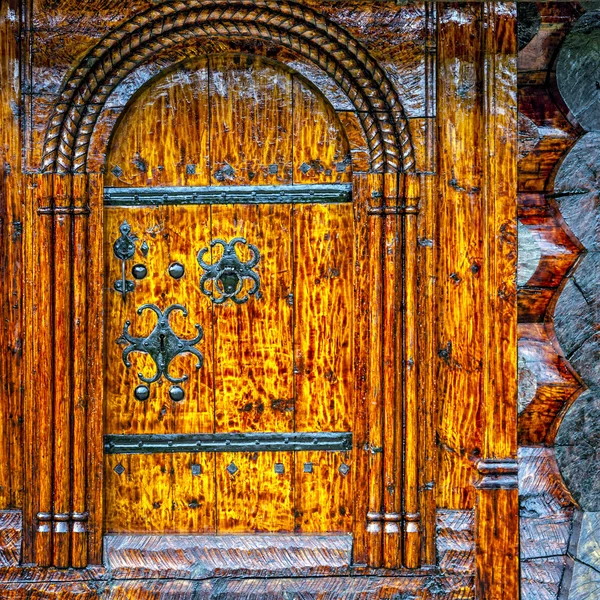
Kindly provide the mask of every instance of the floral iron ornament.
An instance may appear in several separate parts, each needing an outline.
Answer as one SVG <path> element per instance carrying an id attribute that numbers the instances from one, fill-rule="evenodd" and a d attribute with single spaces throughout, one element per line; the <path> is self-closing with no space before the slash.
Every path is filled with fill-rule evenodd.
<path id="1" fill-rule="evenodd" d="M 198 263 L 205 271 L 200 280 L 200 286 L 202 293 L 210 297 L 213 303 L 222 304 L 229 299 L 238 304 L 246 303 L 252 294 L 260 299 L 260 276 L 252 269 L 260 262 L 260 254 L 256 246 L 247 243 L 246 239 L 242 237 L 235 237 L 227 243 L 221 239 L 215 239 L 210 242 L 211 249 L 217 244 L 223 246 L 223 255 L 215 264 L 204 263 L 203 257 L 208 252 L 208 248 L 201 249 L 197 256 Z M 253 255 L 251 259 L 245 262 L 240 261 L 235 250 L 236 243 L 246 245 Z M 246 279 L 252 280 L 253 286 L 242 296 L 243 283 Z M 211 280 L 214 282 L 213 291 L 206 288 L 206 282 Z"/>
<path id="2" fill-rule="evenodd" d="M 191 353 L 199 359 L 195 366 L 197 370 L 201 368 L 204 360 L 203 356 L 198 349 L 193 346 L 203 339 L 203 330 L 199 324 L 194 324 L 198 332 L 195 338 L 187 340 L 179 338 L 173 331 L 169 322 L 169 316 L 174 310 L 178 310 L 187 318 L 188 312 L 182 305 L 174 304 L 167 308 L 163 314 L 157 306 L 151 304 L 144 304 L 138 308 L 137 312 L 140 316 L 144 310 L 151 310 L 157 315 L 158 320 L 152 332 L 146 337 L 134 337 L 129 333 L 130 321 L 126 321 L 121 335 L 117 340 L 117 344 L 127 344 L 122 353 L 122 360 L 127 368 L 132 367 L 128 357 L 133 352 L 140 352 L 150 355 L 156 365 L 156 372 L 151 378 L 144 377 L 142 373 L 138 373 L 138 377 L 147 384 L 156 382 L 164 375 L 170 383 L 180 383 L 187 380 L 188 376 L 175 377 L 169 374 L 169 366 L 173 359 L 180 354 Z"/>

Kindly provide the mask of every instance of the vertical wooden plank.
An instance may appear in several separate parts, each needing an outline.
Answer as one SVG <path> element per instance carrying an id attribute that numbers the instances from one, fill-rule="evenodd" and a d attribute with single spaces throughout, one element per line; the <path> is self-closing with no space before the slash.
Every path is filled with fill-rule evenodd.
<path id="1" fill-rule="evenodd" d="M 353 357 L 354 403 L 353 444 L 354 466 L 353 477 L 354 485 L 353 520 L 353 564 L 366 565 L 368 560 L 367 515 L 369 508 L 369 450 L 368 417 L 368 363 L 370 331 L 369 256 L 367 207 L 370 201 L 373 178 L 365 174 L 353 174 L 353 202 L 355 237 L 353 253 L 354 275 L 354 316 Z"/>
<path id="2" fill-rule="evenodd" d="M 482 6 L 485 26 L 483 87 L 485 156 L 483 197 L 485 210 L 484 234 L 485 238 L 485 251 L 482 275 L 485 286 L 483 404 L 483 459 L 478 466 L 481 479 L 478 485 L 476 512 L 476 587 L 479 597 L 493 599 L 519 596 L 519 545 L 517 465 L 517 336 L 516 266 L 517 254 L 516 218 L 517 146 L 516 134 L 517 128 L 516 94 L 517 78 L 516 2 L 487 2 Z"/>
<path id="3" fill-rule="evenodd" d="M 86 422 L 87 388 L 87 308 L 88 296 L 87 292 L 88 280 L 87 266 L 88 238 L 88 183 L 86 174 L 73 177 L 73 304 L 72 311 L 73 385 L 70 410 L 72 418 L 72 460 L 71 471 L 72 475 L 71 534 L 71 565 L 75 567 L 87 567 L 87 529 L 88 513 L 86 509 L 87 449 Z"/>
<path id="4" fill-rule="evenodd" d="M 72 242 L 73 214 L 68 210 L 72 201 L 72 177 L 68 175 L 63 176 L 55 175 L 54 180 L 54 223 L 53 232 L 54 252 L 50 259 L 53 267 L 52 287 L 54 296 L 52 326 L 53 333 L 51 361 L 54 369 L 53 388 L 54 401 L 53 422 L 54 447 L 53 468 L 53 565 L 59 567 L 69 567 L 70 547 L 69 527 L 71 502 L 71 403 L 73 378 L 73 344 L 71 316 L 72 312 L 73 283 Z"/>
<path id="5" fill-rule="evenodd" d="M 419 427 L 420 499 L 423 515 L 423 564 L 434 564 L 436 560 L 436 492 L 435 488 L 437 455 L 435 425 L 436 400 L 437 396 L 435 370 L 431 365 L 432 358 L 436 356 L 435 317 L 437 313 L 435 275 L 436 255 L 438 251 L 436 225 L 436 195 L 437 181 L 434 173 L 421 174 L 420 191 L 421 198 L 417 220 L 417 233 L 418 289 L 417 293 L 418 305 L 419 341 L 417 348 L 419 370 L 419 413 L 425 416 L 425 426 Z M 426 92 L 426 115 L 428 119 L 425 141 L 425 162 L 428 171 L 436 171 L 437 132 L 436 111 L 436 72 L 437 68 L 436 45 L 437 27 L 436 23 L 437 3 L 426 3 L 426 51 L 425 60 Z"/>
<path id="6" fill-rule="evenodd" d="M 294 75 L 293 83 L 293 183 L 341 183 L 351 181 L 351 157 L 347 138 L 335 111 L 308 83 Z"/>
<path id="7" fill-rule="evenodd" d="M 404 276 L 403 303 L 404 310 L 402 340 L 403 398 L 404 402 L 403 428 L 397 433 L 404 433 L 404 515 L 404 564 L 409 568 L 417 568 L 421 563 L 421 513 L 419 499 L 419 433 L 421 426 L 419 418 L 417 356 L 417 223 L 418 203 L 420 194 L 419 180 L 415 174 L 405 174 L 404 179 L 404 229 L 403 233 L 404 259 Z"/>
<path id="8" fill-rule="evenodd" d="M 292 79 L 290 74 L 280 68 L 274 68 L 263 58 L 246 55 L 232 56 L 212 56 L 209 61 L 210 153 L 211 185 L 271 185 L 292 183 Z"/>
<path id="9" fill-rule="evenodd" d="M 104 245 L 106 276 L 106 404 L 105 433 L 186 433 L 213 432 L 213 403 L 212 303 L 200 290 L 199 281 L 202 272 L 196 258 L 198 251 L 210 243 L 210 206 L 161 206 L 157 207 L 107 207 Z M 172 330 L 183 339 L 193 339 L 197 333 L 195 323 L 201 326 L 205 337 L 195 346 L 204 356 L 203 367 L 196 369 L 198 359 L 190 353 L 177 356 L 168 370 L 175 376 L 187 375 L 189 379 L 181 384 L 186 397 L 181 401 L 173 401 L 168 394 L 172 384 L 163 377 L 159 382 L 149 385 L 150 397 L 143 403 L 134 399 L 134 389 L 143 382 L 138 378 L 138 371 L 150 378 L 156 371 L 156 365 L 149 355 L 134 352 L 129 356 L 132 366 L 127 369 L 122 360 L 122 353 L 126 345 L 117 343 L 126 320 L 131 320 L 131 335 L 142 337 L 149 335 L 158 319 L 150 310 L 138 315 L 137 308 L 146 303 L 154 303 L 162 312 L 174 304 L 180 304 L 188 310 L 187 318 L 179 311 L 172 312 L 169 320 Z M 135 284 L 135 291 L 127 295 L 125 301 L 114 288 L 115 281 L 121 278 L 121 262 L 113 254 L 113 243 L 119 236 L 119 226 L 126 220 L 137 238 L 135 255 L 126 265 L 126 277 Z M 183 265 L 184 273 L 178 280 L 169 274 L 169 268 L 176 263 Z M 147 270 L 147 276 L 136 280 L 132 273 L 133 265 L 143 265 Z M 146 257 L 143 251 L 144 243 L 148 248 Z"/>
<path id="10" fill-rule="evenodd" d="M 369 298 L 369 347 L 367 377 L 367 391 L 368 447 L 369 459 L 367 531 L 368 565 L 379 568 L 383 563 L 382 549 L 383 495 L 383 379 L 383 280 L 382 268 L 384 246 L 383 220 L 380 214 L 370 213 L 367 209 L 368 235 L 368 262 L 369 276 L 368 280 Z M 370 190 L 368 205 L 373 208 L 381 208 L 383 204 L 383 177 L 374 175 L 370 179 Z"/>
<path id="11" fill-rule="evenodd" d="M 173 512 L 172 519 L 172 530 L 176 532 L 197 534 L 202 533 L 216 533 L 216 514 L 218 510 L 215 500 L 215 453 L 182 454 L 172 454 L 171 507 Z"/>
<path id="12" fill-rule="evenodd" d="M 333 205 L 298 204 L 293 209 L 294 327 L 295 424 L 296 431 L 351 431 L 353 383 L 352 374 L 353 297 L 352 246 L 354 238 L 352 204 Z"/>
<path id="13" fill-rule="evenodd" d="M 481 5 L 474 3 L 459 4 L 439 3 L 438 8 L 438 67 L 437 82 L 439 135 L 437 221 L 439 256 L 437 271 L 437 374 L 437 430 L 439 453 L 437 503 L 440 508 L 464 509 L 473 507 L 475 472 L 473 466 L 481 451 L 481 403 L 483 364 L 484 288 L 480 272 L 484 249 L 482 233 L 483 220 L 481 134 L 482 112 L 480 89 L 482 57 Z"/>
<path id="14" fill-rule="evenodd" d="M 248 431 L 293 431 L 293 412 L 287 409 L 294 404 L 291 294 L 293 281 L 292 260 L 292 226 L 290 205 L 229 205 L 212 208 L 212 237 L 229 241 L 239 235 L 257 247 L 261 260 L 254 269 L 260 276 L 260 297 L 250 296 L 245 304 L 237 304 L 232 301 L 214 305 L 214 354 L 220 358 L 215 363 L 215 432 Z M 232 459 L 226 454 L 216 454 L 217 492 L 219 507 L 228 507 L 218 517 L 218 531 L 265 530 L 293 529 L 292 496 L 285 495 L 285 502 L 273 489 L 276 483 L 291 494 L 293 474 L 293 456 L 286 454 L 259 453 L 258 458 L 238 455 L 240 473 L 232 480 L 226 469 Z M 252 481 L 252 494 L 261 493 L 261 510 L 242 501 Z M 242 244 L 238 244 L 236 251 L 241 261 L 248 261 L 253 253 Z M 275 462 L 285 463 L 285 471 L 274 479 L 273 471 Z M 212 249 L 211 261 L 214 265 L 223 252 L 218 245 Z M 251 280 L 246 280 L 242 295 L 252 286 Z M 276 515 L 269 515 L 268 504 Z"/>
<path id="15" fill-rule="evenodd" d="M 217 453 L 217 465 L 216 478 L 218 494 L 217 525 L 217 533 L 284 532 L 291 532 L 294 528 L 293 497 L 293 477 L 294 455 L 290 452 L 256 452 L 252 453 Z"/>
<path id="16" fill-rule="evenodd" d="M 402 281 L 402 246 L 401 217 L 396 213 L 401 194 L 398 183 L 398 174 L 393 173 L 384 175 L 384 198 L 382 205 L 385 211 L 392 214 L 379 213 L 378 218 L 382 221 L 383 253 L 381 258 L 382 264 L 382 344 L 382 393 L 383 415 L 382 421 L 383 435 L 383 474 L 382 489 L 383 511 L 382 566 L 389 568 L 399 567 L 401 563 L 401 549 L 400 530 L 403 462 L 402 441 L 406 433 L 403 429 L 403 404 L 402 400 L 403 384 L 402 346 L 398 342 L 398 338 L 403 336 L 401 305 L 402 286 L 409 284 Z"/>
<path id="17" fill-rule="evenodd" d="M 111 455 L 105 455 L 105 496 L 106 508 L 104 520 L 105 533 L 116 532 L 142 533 L 149 532 L 172 532 L 172 510 L 171 504 L 172 454 L 131 455 Z"/>
<path id="18" fill-rule="evenodd" d="M 21 100 L 20 69 L 20 3 L 11 0 L 3 2 L 0 8 L 0 277 L 2 281 L 2 294 L 0 300 L 0 468 L 0 508 L 16 508 L 22 506 L 23 472 L 22 468 L 23 418 L 22 406 L 23 370 L 23 241 L 22 237 L 24 216 L 23 185 L 21 174 L 21 152 L 22 144 L 19 112 L 18 108 Z"/>
<path id="19" fill-rule="evenodd" d="M 296 452 L 295 457 L 294 506 L 295 526 L 293 530 L 297 533 L 336 533 L 352 531 L 353 515 L 353 506 L 356 499 L 353 493 L 353 467 L 352 452 Z"/>
<path id="20" fill-rule="evenodd" d="M 105 181 L 106 187 L 207 185 L 209 180 L 208 151 L 208 77 L 207 59 L 203 57 L 190 60 L 176 69 L 161 76 L 138 94 L 121 116 L 120 123 L 126 123 L 126 127 L 118 127 L 111 140 L 107 159 Z"/>
<path id="21" fill-rule="evenodd" d="M 291 303 L 292 283 L 291 205 L 227 205 L 212 208 L 212 239 L 220 238 L 227 242 L 239 235 L 258 248 L 261 260 L 254 269 L 260 276 L 260 297 L 250 296 L 244 304 L 236 304 L 231 300 L 214 306 L 214 351 L 219 360 L 215 362 L 215 420 L 216 432 L 239 431 L 293 431 L 293 412 L 285 409 L 294 402 L 293 379 L 292 317 L 293 308 Z M 240 261 L 247 261 L 253 256 L 248 247 L 241 243 L 235 248 Z M 216 263 L 222 254 L 222 248 L 217 244 L 212 250 L 212 263 Z M 251 280 L 246 280 L 241 296 L 253 285 Z"/>
<path id="22" fill-rule="evenodd" d="M 88 563 L 94 565 L 102 564 L 103 513 L 104 509 L 103 448 L 104 383 L 105 373 L 103 368 L 104 350 L 104 281 L 103 224 L 103 174 L 88 174 L 88 205 L 91 212 L 88 216 L 87 255 L 87 274 L 88 286 L 86 302 L 87 362 L 86 393 L 86 432 L 87 436 L 86 495 L 88 518 Z"/>
<path id="23" fill-rule="evenodd" d="M 294 353 L 295 403 L 291 407 L 295 416 L 295 431 L 353 431 L 353 396 L 352 351 L 354 292 L 351 248 L 354 240 L 352 205 L 299 205 L 294 206 L 293 219 L 294 313 Z M 351 494 L 350 477 L 346 471 L 352 463 L 334 452 L 299 453 L 296 457 L 295 476 L 296 482 L 295 497 L 296 531 L 339 531 L 351 522 L 352 515 L 348 507 Z M 304 467 L 308 462 L 312 470 L 307 472 Z"/>
<path id="24" fill-rule="evenodd" d="M 51 357 L 54 351 L 52 334 L 53 294 L 53 218 L 51 214 L 38 214 L 38 208 L 51 206 L 53 201 L 53 175 L 37 177 L 33 207 L 34 211 L 34 230 L 32 242 L 34 284 L 32 302 L 33 317 L 32 322 L 33 330 L 37 332 L 32 348 L 33 354 L 33 367 L 34 391 L 32 399 L 35 403 L 35 409 L 28 415 L 34 422 L 31 450 L 33 454 L 33 485 L 30 491 L 32 495 L 35 518 L 34 561 L 38 566 L 48 566 L 52 564 L 53 464 L 54 420 L 53 400 L 54 372 Z M 34 408 L 31 404 L 29 410 Z"/>

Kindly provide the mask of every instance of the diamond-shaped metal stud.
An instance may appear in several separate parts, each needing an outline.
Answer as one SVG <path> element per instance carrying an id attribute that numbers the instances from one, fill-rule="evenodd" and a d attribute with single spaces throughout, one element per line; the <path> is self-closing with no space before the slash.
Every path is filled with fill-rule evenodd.
<path id="1" fill-rule="evenodd" d="M 111 171 L 111 172 L 114 176 L 118 178 L 122 176 L 123 172 L 123 171 L 117 164 Z"/>
<path id="2" fill-rule="evenodd" d="M 237 466 L 232 461 L 228 466 L 226 469 L 230 474 L 231 475 L 233 475 L 239 470 Z"/>
<path id="3" fill-rule="evenodd" d="M 301 173 L 305 174 L 312 169 L 311 165 L 310 165 L 305 162 L 300 166 L 300 170 L 303 172 Z"/>
<path id="4" fill-rule="evenodd" d="M 118 463 L 114 468 L 115 473 L 120 476 L 121 475 L 124 473 L 126 469 L 125 468 L 121 463 Z"/>
<path id="5" fill-rule="evenodd" d="M 343 463 L 342 463 L 338 469 L 342 476 L 346 476 L 350 470 L 350 468 L 347 464 Z"/>
<path id="6" fill-rule="evenodd" d="M 285 468 L 283 464 L 284 463 L 275 463 L 274 468 L 274 472 L 277 474 L 282 474 L 285 472 Z"/>
<path id="7" fill-rule="evenodd" d="M 195 175 L 196 173 L 196 164 L 187 164 L 186 167 L 186 174 L 191 175 Z"/>

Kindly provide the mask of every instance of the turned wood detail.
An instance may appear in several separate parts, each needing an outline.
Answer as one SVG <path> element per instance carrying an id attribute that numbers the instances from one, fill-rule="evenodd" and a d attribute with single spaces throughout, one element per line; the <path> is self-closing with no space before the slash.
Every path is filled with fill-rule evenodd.
<path id="1" fill-rule="evenodd" d="M 340 27 L 307 7 L 295 3 L 260 0 L 256 2 L 238 2 L 195 0 L 183 6 L 176 3 L 166 3 L 151 9 L 122 25 L 99 43 L 80 63 L 66 83 L 49 125 L 44 146 L 42 169 L 46 172 L 84 172 L 91 135 L 102 107 L 115 87 L 136 67 L 161 49 L 175 45 L 187 39 L 206 36 L 253 37 L 280 44 L 295 51 L 327 72 L 345 92 L 355 107 L 367 138 L 374 172 L 410 171 L 414 169 L 414 154 L 406 120 L 397 94 L 384 72 L 363 46 Z"/>

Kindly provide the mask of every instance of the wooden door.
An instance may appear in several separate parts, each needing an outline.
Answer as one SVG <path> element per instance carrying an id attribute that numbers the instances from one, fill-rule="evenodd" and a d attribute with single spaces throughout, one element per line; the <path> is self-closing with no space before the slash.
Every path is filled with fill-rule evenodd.
<path id="1" fill-rule="evenodd" d="M 375 2 L 367 0 L 193 0 L 132 3 L 98 0 L 87 11 L 69 0 L 10 2 L 0 11 L 2 124 L 0 131 L 0 225 L 4 275 L 2 383 L 0 430 L 7 434 L 0 450 L 0 507 L 22 510 L 22 570 L 6 571 L 11 581 L 57 582 L 59 593 L 90 587 L 92 595 L 134 595 L 149 574 L 179 578 L 167 593 L 200 594 L 198 556 L 208 557 L 212 575 L 250 578 L 205 584 L 231 597 L 248 597 L 252 585 L 288 593 L 338 594 L 340 584 L 354 594 L 517 598 L 516 327 L 515 259 L 516 91 L 515 2 Z M 266 573 L 263 545 L 246 561 L 238 551 L 262 540 L 279 561 Z M 19 539 L 3 525 L 21 517 L 0 515 L 5 539 Z M 180 570 L 180 556 L 196 557 Z"/>
<path id="2" fill-rule="evenodd" d="M 354 231 L 349 143 L 337 115 L 317 90 L 288 69 L 259 57 L 238 54 L 196 59 L 161 75 L 131 101 L 112 136 L 105 179 L 105 531 L 110 532 L 350 532 L 352 527 L 353 337 L 354 284 Z"/>

